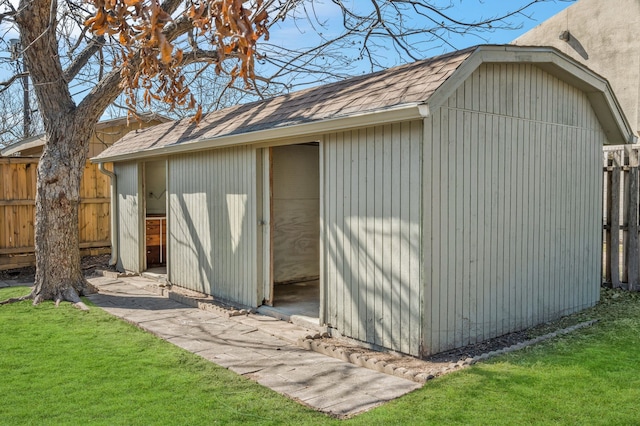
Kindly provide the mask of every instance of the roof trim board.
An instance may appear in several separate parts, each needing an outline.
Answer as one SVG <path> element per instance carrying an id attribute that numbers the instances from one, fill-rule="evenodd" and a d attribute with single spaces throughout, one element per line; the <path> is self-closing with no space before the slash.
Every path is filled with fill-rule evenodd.
<path id="1" fill-rule="evenodd" d="M 33 148 L 44 145 L 45 141 L 45 136 L 42 134 L 23 139 L 12 144 L 8 145 L 1 150 L 0 151 L 0 156 L 11 156 L 23 150 Z"/>
<path id="2" fill-rule="evenodd" d="M 267 144 L 284 139 L 297 138 L 318 140 L 324 133 L 347 130 L 375 125 L 419 119 L 423 118 L 428 110 L 419 104 L 408 104 L 393 108 L 312 122 L 310 123 L 298 124 L 212 138 L 208 138 L 186 143 L 171 145 L 155 149 L 140 151 L 133 155 L 131 153 L 90 159 L 94 162 L 104 162 L 127 161 L 133 159 L 143 159 L 164 156 L 176 153 L 187 153 L 200 150 L 227 147 L 236 145 L 255 144 Z"/>

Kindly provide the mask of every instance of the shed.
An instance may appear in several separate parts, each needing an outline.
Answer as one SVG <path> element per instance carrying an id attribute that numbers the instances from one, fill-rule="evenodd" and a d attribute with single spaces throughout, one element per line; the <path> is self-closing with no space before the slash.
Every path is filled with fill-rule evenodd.
<path id="1" fill-rule="evenodd" d="M 486 340 L 590 307 L 598 301 L 601 278 L 601 151 L 603 144 L 628 143 L 632 133 L 606 80 L 551 47 L 479 46 L 351 79 L 207 114 L 198 126 L 186 120 L 162 124 L 125 137 L 92 160 L 98 162 L 114 162 L 118 199 L 118 268 L 139 273 L 147 268 L 145 245 L 149 196 L 166 192 L 166 201 L 152 210 L 166 219 L 166 272 L 170 283 L 253 308 L 274 303 L 287 282 L 315 280 L 319 302 L 316 321 L 337 333 L 379 347 L 422 356 Z"/>

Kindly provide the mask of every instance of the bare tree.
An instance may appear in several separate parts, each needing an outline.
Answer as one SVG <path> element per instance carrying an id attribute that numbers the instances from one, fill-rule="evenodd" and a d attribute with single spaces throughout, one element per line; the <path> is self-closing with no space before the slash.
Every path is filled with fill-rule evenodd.
<path id="1" fill-rule="evenodd" d="M 23 110 L 25 106 L 23 89 L 20 84 L 15 84 L 4 91 L 0 93 L 0 147 L 4 147 L 16 141 L 24 138 L 42 133 L 42 123 L 38 114 L 37 109 L 33 108 L 38 102 L 31 96 L 29 96 L 29 111 L 28 132 L 25 132 L 25 123 Z"/>
<path id="2" fill-rule="evenodd" d="M 396 62 L 410 61 L 430 55 L 434 49 L 452 48 L 454 35 L 480 36 L 497 28 L 517 27 L 535 4 L 553 0 L 512 1 L 500 15 L 467 21 L 457 18 L 462 4 L 438 0 L 387 0 L 351 1 L 334 0 L 323 3 L 317 0 L 171 0 L 20 0 L 18 5 L 9 0 L 0 0 L 0 30 L 5 41 L 12 33 L 19 34 L 19 55 L 23 59 L 36 97 L 46 136 L 44 150 L 38 166 L 35 233 L 36 253 L 36 282 L 30 297 L 37 303 L 43 300 L 69 301 L 85 309 L 79 296 L 91 290 L 80 269 L 78 234 L 78 210 L 80 181 L 94 124 L 108 108 L 122 107 L 131 114 L 164 102 L 170 111 L 196 107 L 195 120 L 202 114 L 202 103 L 207 109 L 256 97 L 267 97 L 297 85 L 311 84 L 343 77 L 364 68 L 374 70 L 388 65 L 389 58 Z M 20 80 L 22 73 L 14 73 L 0 84 L 0 91 L 6 90 Z M 279 37 L 277 32 L 286 30 L 286 25 L 303 35 L 296 37 Z M 211 100 L 211 84 L 218 88 Z"/>

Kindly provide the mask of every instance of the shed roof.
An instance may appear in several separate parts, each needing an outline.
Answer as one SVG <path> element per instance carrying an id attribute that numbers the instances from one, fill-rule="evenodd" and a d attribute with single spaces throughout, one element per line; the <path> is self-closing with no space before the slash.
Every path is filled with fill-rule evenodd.
<path id="1" fill-rule="evenodd" d="M 205 115 L 197 125 L 185 119 L 131 132 L 92 160 L 98 162 L 128 160 L 230 145 L 265 142 L 290 137 L 321 134 L 332 131 L 424 117 L 437 107 L 483 62 L 503 63 L 508 62 L 535 63 L 562 79 L 567 80 L 594 96 L 592 102 L 609 138 L 617 141 L 612 143 L 627 143 L 631 138 L 631 131 L 606 80 L 553 48 L 487 45 L 473 47 L 373 73 L 256 102 L 230 107 Z"/>

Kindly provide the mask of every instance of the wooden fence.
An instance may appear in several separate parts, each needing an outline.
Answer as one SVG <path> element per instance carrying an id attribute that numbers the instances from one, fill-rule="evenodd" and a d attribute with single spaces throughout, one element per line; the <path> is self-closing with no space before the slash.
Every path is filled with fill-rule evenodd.
<path id="1" fill-rule="evenodd" d="M 640 199 L 639 170 L 639 163 L 640 145 L 635 145 L 624 146 L 604 147 L 604 167 L 603 258 L 604 284 L 614 288 L 622 288 L 634 291 L 640 291 L 640 244 L 639 207 Z"/>
<path id="2" fill-rule="evenodd" d="M 34 264 L 34 226 L 37 158 L 0 158 L 0 271 Z M 85 168 L 80 190 L 81 200 L 79 211 L 79 237 L 82 254 L 91 254 L 108 253 L 110 249 L 110 184 L 107 176 L 99 172 L 97 165 L 87 163 Z"/>

